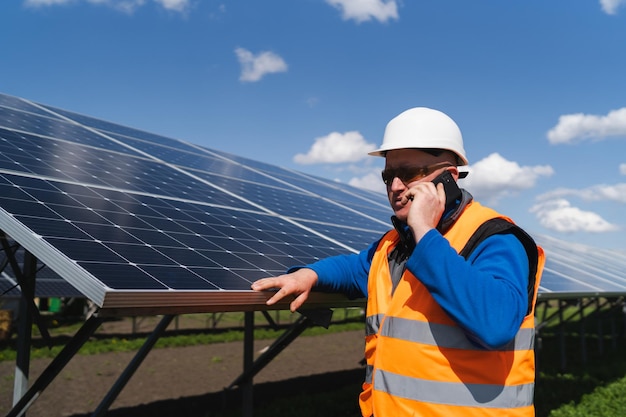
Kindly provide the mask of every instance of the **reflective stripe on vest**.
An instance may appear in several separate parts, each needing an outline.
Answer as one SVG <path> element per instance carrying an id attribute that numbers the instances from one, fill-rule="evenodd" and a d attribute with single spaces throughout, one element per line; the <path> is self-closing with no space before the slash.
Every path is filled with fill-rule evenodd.
<path id="1" fill-rule="evenodd" d="M 507 386 L 483 384 L 453 383 L 449 382 L 429 381 L 408 377 L 377 369 L 375 378 L 374 389 L 386 392 L 396 396 L 417 401 L 459 406 L 495 408 L 523 407 L 533 405 L 534 383 L 515 386 Z"/>
<path id="2" fill-rule="evenodd" d="M 396 317 L 387 317 L 382 327 L 380 335 L 435 346 L 442 348 L 449 348 L 469 350 L 484 350 L 484 348 L 477 346 L 468 339 L 466 334 L 460 327 L 434 323 L 422 322 Z M 534 342 L 535 328 L 522 328 L 518 332 L 515 338 L 507 344 L 497 349 L 501 351 L 524 350 L 532 350 L 534 347 Z M 377 316 L 367 317 L 367 321 L 373 318 L 377 318 Z"/>
<path id="3" fill-rule="evenodd" d="M 458 327 L 434 323 L 421 322 L 395 317 L 387 317 L 380 331 L 380 335 L 443 348 L 470 350 L 485 350 L 470 341 L 462 330 Z M 498 349 L 499 351 L 534 350 L 535 328 L 521 328 L 513 340 Z M 378 333 L 383 314 L 366 317 L 366 335 L 372 336 Z M 373 366 L 366 365 L 365 383 L 372 383 Z"/>

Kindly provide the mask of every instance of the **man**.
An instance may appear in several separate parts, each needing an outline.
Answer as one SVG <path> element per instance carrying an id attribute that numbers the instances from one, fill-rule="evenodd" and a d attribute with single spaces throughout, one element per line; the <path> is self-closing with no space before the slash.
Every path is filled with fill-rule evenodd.
<path id="1" fill-rule="evenodd" d="M 455 182 L 468 173 L 459 171 L 458 166 L 467 164 L 461 132 L 453 120 L 437 110 L 420 107 L 407 110 L 387 123 L 381 148 L 369 154 L 386 158 L 382 175 L 393 212 L 394 228 L 359 254 L 331 257 L 278 277 L 261 279 L 251 285 L 254 290 L 279 289 L 266 303 L 270 305 L 287 296 L 296 296 L 289 306 L 293 312 L 303 305 L 312 289 L 342 292 L 352 297 L 367 296 L 365 354 L 367 365 L 366 378 L 359 400 L 363 416 L 534 416 L 534 305 L 544 261 L 543 250 L 508 218 L 474 201 L 470 193 L 457 187 Z"/>

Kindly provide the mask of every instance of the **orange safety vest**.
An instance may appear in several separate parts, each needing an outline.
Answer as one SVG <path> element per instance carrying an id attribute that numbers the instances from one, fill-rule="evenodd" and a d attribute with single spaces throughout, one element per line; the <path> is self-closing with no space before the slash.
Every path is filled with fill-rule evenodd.
<path id="1" fill-rule="evenodd" d="M 534 416 L 533 402 L 535 373 L 534 354 L 534 307 L 545 257 L 542 249 L 537 246 L 538 258 L 533 291 L 530 295 L 531 305 L 514 340 L 497 350 L 488 350 L 470 342 L 463 331 L 441 308 L 424 285 L 409 270 L 405 271 L 393 295 L 388 256 L 399 241 L 398 233 L 394 229 L 382 237 L 372 261 L 368 282 L 365 359 L 367 363 L 367 374 L 359 400 L 363 417 L 444 416 Z M 457 251 L 461 251 L 477 229 L 488 220 L 496 218 L 511 220 L 473 201 L 465 209 L 462 215 L 444 236 Z"/>

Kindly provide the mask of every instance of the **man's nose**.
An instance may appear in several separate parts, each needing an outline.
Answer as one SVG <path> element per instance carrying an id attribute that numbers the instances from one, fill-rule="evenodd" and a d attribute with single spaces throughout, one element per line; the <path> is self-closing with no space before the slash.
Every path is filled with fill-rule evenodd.
<path id="1" fill-rule="evenodd" d="M 393 190 L 401 190 L 407 187 L 406 186 L 402 181 L 401 181 L 399 177 L 394 177 L 391 183 L 391 184 L 390 188 Z"/>

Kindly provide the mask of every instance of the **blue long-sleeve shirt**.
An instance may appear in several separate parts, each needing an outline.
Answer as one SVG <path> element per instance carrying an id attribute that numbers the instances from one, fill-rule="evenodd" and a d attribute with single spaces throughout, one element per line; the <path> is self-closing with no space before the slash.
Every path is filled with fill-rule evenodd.
<path id="1" fill-rule="evenodd" d="M 406 268 L 425 285 L 438 303 L 467 333 L 469 337 L 487 348 L 498 348 L 513 339 L 528 309 L 528 295 L 527 291 L 529 268 L 527 254 L 521 242 L 513 234 L 501 234 L 490 236 L 478 245 L 467 260 L 460 256 L 437 230 L 432 229 L 419 241 L 406 263 Z M 323 291 L 340 292 L 352 298 L 367 297 L 367 281 L 371 264 L 378 242 L 374 242 L 368 248 L 357 254 L 336 256 L 321 260 L 306 267 L 314 270 L 318 276 L 316 288 Z"/>

